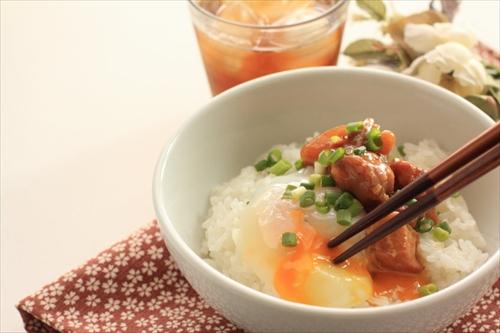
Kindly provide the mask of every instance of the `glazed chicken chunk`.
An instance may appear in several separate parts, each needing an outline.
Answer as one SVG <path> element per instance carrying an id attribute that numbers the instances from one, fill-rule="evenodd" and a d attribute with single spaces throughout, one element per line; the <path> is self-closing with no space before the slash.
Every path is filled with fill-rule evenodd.
<path id="1" fill-rule="evenodd" d="M 386 162 L 385 157 L 371 152 L 367 152 L 361 156 L 355 155 L 350 155 L 346 156 L 340 160 L 331 167 L 331 173 L 337 184 L 341 189 L 352 193 L 358 198 L 365 208 L 370 209 L 387 200 L 394 190 L 394 173 Z"/>

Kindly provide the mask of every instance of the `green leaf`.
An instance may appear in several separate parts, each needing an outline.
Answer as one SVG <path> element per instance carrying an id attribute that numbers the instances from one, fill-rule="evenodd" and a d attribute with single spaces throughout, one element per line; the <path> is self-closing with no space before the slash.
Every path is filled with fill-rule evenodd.
<path id="1" fill-rule="evenodd" d="M 484 112 L 494 120 L 500 120 L 500 113 L 499 106 L 495 100 L 492 96 L 484 95 L 471 95 L 464 98 L 466 99 Z"/>
<path id="2" fill-rule="evenodd" d="M 486 72 L 490 75 L 495 79 L 500 79 L 500 67 L 494 66 L 496 65 L 486 64 L 485 66 Z"/>
<path id="3" fill-rule="evenodd" d="M 491 96 L 495 99 L 497 104 L 500 105 L 500 86 L 498 85 L 488 85 L 486 86 L 487 94 Z"/>
<path id="4" fill-rule="evenodd" d="M 344 51 L 344 54 L 352 58 L 358 62 L 358 65 L 365 65 L 368 63 L 377 63 L 395 67 L 400 71 L 409 66 L 409 59 L 404 50 L 395 45 L 385 45 L 380 41 L 373 39 L 361 39 L 350 43 Z"/>
<path id="5" fill-rule="evenodd" d="M 357 60 L 379 59 L 385 56 L 386 46 L 381 42 L 377 40 L 373 39 L 361 39 L 350 43 L 344 51 L 344 54 Z"/>
<path id="6" fill-rule="evenodd" d="M 384 4 L 382 0 L 356 0 L 358 6 L 362 9 L 366 11 L 370 16 L 379 21 L 384 20 L 386 15 L 386 9 Z"/>

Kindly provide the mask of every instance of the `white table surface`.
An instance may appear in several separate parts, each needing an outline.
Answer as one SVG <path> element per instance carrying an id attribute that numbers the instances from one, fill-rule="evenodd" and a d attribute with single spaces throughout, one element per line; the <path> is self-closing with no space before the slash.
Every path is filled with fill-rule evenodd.
<path id="1" fill-rule="evenodd" d="M 18 301 L 154 218 L 151 196 L 151 182 L 153 169 L 160 150 L 187 117 L 209 100 L 210 95 L 185 1 L 51 1 L 1 1 L 1 296 L 1 332 L 22 332 L 22 323 L 14 305 Z M 484 1 L 464 1 L 459 20 L 469 23 L 484 40 L 499 49 L 499 0 Z M 397 3 L 403 12 L 424 6 L 428 2 Z M 358 34 L 353 28 L 351 35 Z"/>

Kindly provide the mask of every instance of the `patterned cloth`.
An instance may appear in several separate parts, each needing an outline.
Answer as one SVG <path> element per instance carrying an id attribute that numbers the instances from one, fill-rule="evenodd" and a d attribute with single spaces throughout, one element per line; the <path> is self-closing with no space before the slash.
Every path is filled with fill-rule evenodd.
<path id="1" fill-rule="evenodd" d="M 221 316 L 196 294 L 177 268 L 164 244 L 157 223 L 153 222 L 100 254 L 34 294 L 25 298 L 17 305 L 28 332 L 117 332 L 151 333 L 174 332 L 243 332 Z M 443 333 L 462 332 L 500 332 L 499 310 L 500 306 L 500 279 L 483 299 L 465 315 L 443 331 Z"/>

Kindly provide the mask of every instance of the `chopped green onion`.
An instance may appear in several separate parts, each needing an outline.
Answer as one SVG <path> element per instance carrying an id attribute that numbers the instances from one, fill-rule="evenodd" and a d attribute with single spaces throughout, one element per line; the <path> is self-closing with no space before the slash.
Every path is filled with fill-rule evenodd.
<path id="1" fill-rule="evenodd" d="M 398 153 L 399 151 L 400 156 L 404 157 L 406 156 L 405 149 L 404 145 L 398 145 L 397 147 Z"/>
<path id="2" fill-rule="evenodd" d="M 340 142 L 342 139 L 342 138 L 336 135 L 335 135 L 330 138 L 331 142 L 335 144 L 336 143 Z"/>
<path id="3" fill-rule="evenodd" d="M 333 164 L 337 162 L 339 160 L 344 157 L 345 153 L 345 149 L 342 147 L 338 147 L 340 148 L 335 149 L 334 153 L 330 160 L 330 163 Z"/>
<path id="4" fill-rule="evenodd" d="M 358 155 L 362 155 L 365 154 L 366 150 L 366 147 L 364 146 L 359 146 L 361 147 L 354 148 L 353 152 L 354 154 L 360 156 Z"/>
<path id="5" fill-rule="evenodd" d="M 269 172 L 277 176 L 283 175 L 284 174 L 292 167 L 291 163 L 285 160 L 279 160 L 278 162 L 269 168 Z"/>
<path id="6" fill-rule="evenodd" d="M 314 164 L 314 173 L 321 174 L 325 174 L 326 172 L 326 166 L 321 165 L 318 161 L 315 161 Z"/>
<path id="7" fill-rule="evenodd" d="M 452 197 L 452 198 L 456 198 L 460 197 L 461 193 L 459 192 L 457 192 L 453 194 Z"/>
<path id="8" fill-rule="evenodd" d="M 417 203 L 417 200 L 414 198 L 410 200 L 405 204 L 408 206 L 409 206 L 413 205 Z"/>
<path id="9" fill-rule="evenodd" d="M 380 138 L 381 136 L 380 129 L 376 127 L 373 127 L 367 135 L 367 142 L 366 146 L 368 150 L 377 152 L 376 151 L 380 150 L 381 146 Z"/>
<path id="10" fill-rule="evenodd" d="M 330 150 L 325 150 L 321 152 L 318 158 L 318 162 L 322 165 L 324 166 L 328 166 L 331 162 L 330 161 L 334 154 L 334 151 Z"/>
<path id="11" fill-rule="evenodd" d="M 291 185 L 287 185 L 285 191 L 282 196 L 282 199 L 292 199 L 292 191 L 298 188 L 296 187 L 298 186 Z"/>
<path id="12" fill-rule="evenodd" d="M 329 212 L 330 208 L 330 207 L 326 201 L 316 201 L 315 205 L 318 212 L 322 214 L 326 214 Z"/>
<path id="13" fill-rule="evenodd" d="M 335 182 L 332 176 L 328 175 L 322 175 L 321 178 L 320 183 L 322 187 L 326 187 L 335 186 Z"/>
<path id="14" fill-rule="evenodd" d="M 313 184 L 315 186 L 313 187 L 320 186 L 321 181 L 321 177 L 323 177 L 319 174 L 311 174 L 309 177 L 309 182 Z"/>
<path id="15" fill-rule="evenodd" d="M 438 241 L 442 242 L 446 241 L 449 237 L 450 233 L 444 229 L 440 227 L 434 227 L 432 230 L 432 234 L 434 238 Z"/>
<path id="16" fill-rule="evenodd" d="M 416 224 L 415 226 L 415 230 L 420 233 L 424 233 L 428 232 L 432 229 L 433 225 L 433 220 L 426 218 L 422 218 L 418 219 Z"/>
<path id="17" fill-rule="evenodd" d="M 325 193 L 325 199 L 329 205 L 334 206 L 337 199 L 341 196 L 342 192 L 333 191 L 329 191 Z"/>
<path id="18" fill-rule="evenodd" d="M 313 186 L 315 185 L 307 182 L 302 182 L 304 183 L 300 183 L 300 186 L 302 186 L 308 190 L 313 190 L 315 186 Z"/>
<path id="19" fill-rule="evenodd" d="M 452 231 L 452 230 L 447 221 L 443 221 L 436 226 L 439 227 L 443 229 L 449 233 L 450 235 Z"/>
<path id="20" fill-rule="evenodd" d="M 335 210 L 347 209 L 348 208 L 352 205 L 354 199 L 352 195 L 351 194 L 347 192 L 343 192 L 338 198 L 335 203 Z"/>
<path id="21" fill-rule="evenodd" d="M 418 291 L 421 296 L 427 296 L 438 291 L 438 288 L 436 284 L 432 283 L 425 285 L 418 288 Z"/>
<path id="22" fill-rule="evenodd" d="M 294 165 L 297 171 L 298 170 L 302 170 L 300 169 L 304 168 L 304 164 L 303 160 L 300 159 L 298 160 L 294 163 Z"/>
<path id="23" fill-rule="evenodd" d="M 300 186 L 296 189 L 291 191 L 291 196 L 293 200 L 300 200 L 300 197 L 308 190 L 305 187 L 301 186 Z"/>
<path id="24" fill-rule="evenodd" d="M 282 159 L 282 154 L 280 150 L 275 148 L 276 149 L 272 149 L 268 154 L 267 159 L 270 166 L 274 165 L 275 164 Z"/>
<path id="25" fill-rule="evenodd" d="M 350 211 L 346 209 L 341 209 L 336 212 L 336 220 L 338 224 L 346 226 L 350 225 L 352 221 L 352 217 Z"/>
<path id="26" fill-rule="evenodd" d="M 347 133 L 349 134 L 361 131 L 363 128 L 363 122 L 361 121 L 357 122 L 352 122 L 347 124 L 346 127 Z"/>
<path id="27" fill-rule="evenodd" d="M 292 232 L 286 232 L 282 234 L 281 240 L 282 246 L 287 247 L 294 247 L 296 246 L 298 242 L 296 233 Z"/>
<path id="28" fill-rule="evenodd" d="M 254 165 L 254 166 L 256 170 L 257 171 L 259 172 L 264 170 L 269 167 L 269 165 L 268 160 L 262 160 L 258 162 Z"/>
<path id="29" fill-rule="evenodd" d="M 364 208 L 361 204 L 357 199 L 353 199 L 353 201 L 351 205 L 348 209 L 351 214 L 352 217 L 356 217 L 357 216 L 362 212 L 363 212 Z"/>
<path id="30" fill-rule="evenodd" d="M 312 206 L 315 202 L 315 192 L 310 190 L 308 190 L 299 198 L 300 206 L 304 208 L 307 207 Z"/>

